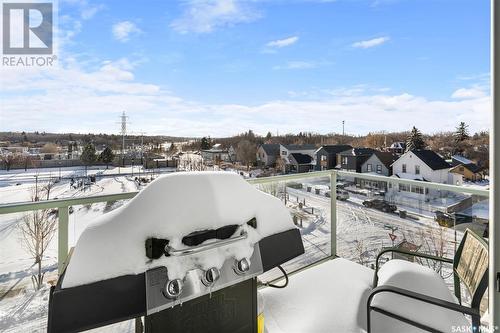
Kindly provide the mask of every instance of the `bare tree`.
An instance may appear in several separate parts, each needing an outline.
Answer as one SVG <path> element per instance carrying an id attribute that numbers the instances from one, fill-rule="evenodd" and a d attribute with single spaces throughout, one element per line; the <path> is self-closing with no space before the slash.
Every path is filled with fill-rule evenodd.
<path id="1" fill-rule="evenodd" d="M 55 233 L 57 225 L 57 219 L 51 214 L 49 210 L 45 209 L 30 212 L 23 217 L 21 222 L 18 226 L 20 230 L 22 243 L 25 249 L 34 259 L 34 265 L 37 265 L 36 273 L 32 275 L 32 280 L 33 286 L 37 291 L 42 287 L 44 275 L 45 274 L 42 270 L 42 261 L 46 250 Z M 32 188 L 31 193 L 31 200 L 35 201 L 37 197 L 48 195 L 45 193 L 37 193 L 37 188 Z M 40 189 L 38 192 L 47 192 L 47 189 Z"/>
<path id="2" fill-rule="evenodd" d="M 359 264 L 364 265 L 366 264 L 365 260 L 366 254 L 366 247 L 364 246 L 364 242 L 365 241 L 356 239 L 355 242 L 355 250 Z"/>
<path id="3" fill-rule="evenodd" d="M 40 149 L 41 153 L 50 154 L 55 154 L 58 152 L 59 148 L 56 144 L 52 143 L 47 143 Z"/>
<path id="4" fill-rule="evenodd" d="M 452 257 L 453 253 L 450 254 L 449 251 L 454 251 L 447 245 L 451 242 L 446 232 L 446 228 L 438 226 L 439 227 L 426 226 L 428 227 L 423 228 L 418 231 L 417 236 L 421 245 L 419 251 L 433 255 L 437 257 Z M 435 271 L 445 278 L 449 275 L 448 272 L 445 272 L 443 262 L 428 259 L 416 258 L 415 260 L 422 265 L 427 266 Z"/>
<path id="5" fill-rule="evenodd" d="M 247 140 L 243 140 L 238 143 L 237 150 L 237 156 L 239 160 L 247 166 L 247 170 L 249 169 L 250 165 L 256 161 L 256 153 L 257 149 L 255 144 Z"/>

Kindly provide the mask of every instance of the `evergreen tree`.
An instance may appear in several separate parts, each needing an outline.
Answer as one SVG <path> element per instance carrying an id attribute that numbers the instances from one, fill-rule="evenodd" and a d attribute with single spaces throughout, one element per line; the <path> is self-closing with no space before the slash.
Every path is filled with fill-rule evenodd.
<path id="1" fill-rule="evenodd" d="M 456 143 L 462 142 L 470 138 L 470 136 L 468 130 L 468 125 L 465 124 L 465 122 L 460 122 L 460 123 L 456 129 L 456 130 L 454 134 L 454 138 Z"/>
<path id="2" fill-rule="evenodd" d="M 85 165 L 85 173 L 87 173 L 87 168 L 88 166 L 93 164 L 96 160 L 97 159 L 95 146 L 91 143 L 87 143 L 84 147 L 81 155 L 80 158 L 83 162 Z"/>
<path id="3" fill-rule="evenodd" d="M 272 136 L 271 132 L 268 132 L 266 136 L 266 140 L 270 140 L 272 137 Z"/>
<path id="4" fill-rule="evenodd" d="M 102 162 L 106 164 L 106 169 L 108 169 L 108 165 L 114 160 L 115 156 L 111 148 L 110 147 L 106 147 L 101 153 L 99 157 L 99 158 Z"/>
<path id="5" fill-rule="evenodd" d="M 454 139 L 453 154 L 457 154 L 464 155 L 465 151 L 469 148 L 468 139 L 469 141 L 470 137 L 468 130 L 468 125 L 465 124 L 465 122 L 460 122 L 460 123 L 457 127 L 455 132 L 453 133 Z"/>
<path id="6" fill-rule="evenodd" d="M 203 137 L 201 140 L 201 144 L 200 146 L 201 150 L 207 150 L 211 148 L 210 139 L 208 138 L 207 140 L 207 137 Z"/>
<path id="7" fill-rule="evenodd" d="M 169 155 L 174 155 L 177 151 L 177 149 L 174 143 L 172 142 L 168 150 Z"/>
<path id="8" fill-rule="evenodd" d="M 414 126 L 411 131 L 407 139 L 406 144 L 406 151 L 410 151 L 416 149 L 424 149 L 426 145 L 424 141 L 422 133 Z"/>

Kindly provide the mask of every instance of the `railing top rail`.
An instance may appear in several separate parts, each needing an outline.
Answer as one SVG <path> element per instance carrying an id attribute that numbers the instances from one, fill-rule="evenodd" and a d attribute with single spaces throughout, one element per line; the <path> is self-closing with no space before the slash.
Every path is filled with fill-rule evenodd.
<path id="1" fill-rule="evenodd" d="M 81 197 L 77 197 L 31 202 L 24 202 L 14 203 L 0 204 L 0 215 L 3 214 L 15 213 L 29 211 L 65 207 L 73 205 L 83 205 L 110 201 L 130 199 L 134 197 L 138 192 L 128 192 L 112 194 Z"/>
<path id="2" fill-rule="evenodd" d="M 302 179 L 327 177 L 334 173 L 341 176 L 358 178 L 376 181 L 390 182 L 421 186 L 428 188 L 453 192 L 489 197 L 489 190 L 435 183 L 391 177 L 363 173 L 359 173 L 335 170 L 327 170 L 313 172 L 283 175 L 268 177 L 249 179 L 249 184 L 264 184 L 274 182 L 292 181 Z M 138 192 L 127 192 L 114 194 L 56 199 L 43 201 L 0 204 L 0 214 L 6 214 L 45 209 L 65 207 L 73 205 L 83 205 L 118 200 L 124 200 L 133 198 Z"/>
<path id="3" fill-rule="evenodd" d="M 421 186 L 427 188 L 439 190 L 443 190 L 458 193 L 465 193 L 480 196 L 489 197 L 490 191 L 485 189 L 472 188 L 470 187 L 436 183 L 418 180 L 404 179 L 392 176 L 390 177 L 365 173 L 361 173 L 351 172 L 336 170 L 336 173 L 341 176 L 346 176 L 365 179 L 377 181 L 392 182 L 411 185 Z"/>

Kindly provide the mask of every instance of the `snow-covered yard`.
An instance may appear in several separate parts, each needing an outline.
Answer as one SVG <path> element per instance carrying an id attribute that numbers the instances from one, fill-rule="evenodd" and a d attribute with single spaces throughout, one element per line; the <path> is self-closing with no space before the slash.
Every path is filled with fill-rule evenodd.
<path id="1" fill-rule="evenodd" d="M 448 257 L 453 256 L 455 245 L 455 234 L 452 229 L 440 228 L 432 217 L 423 215 L 417 219 L 401 218 L 397 215 L 366 208 L 362 206 L 363 196 L 351 195 L 348 201 L 337 201 L 337 253 L 347 259 L 369 267 L 374 261 L 376 254 L 384 247 L 393 245 L 388 233 L 394 232 L 396 244 L 403 240 L 419 245 L 426 251 L 435 252 L 438 247 L 442 254 Z M 8 214 L 0 217 L 0 330 L 7 332 L 44 332 L 46 323 L 48 295 L 49 286 L 46 284 L 40 291 L 34 291 L 31 280 L 33 261 L 21 245 L 19 229 L 15 226 L 23 214 Z M 286 270 L 294 270 L 305 266 L 330 255 L 331 243 L 330 198 L 324 196 L 328 188 L 328 179 L 307 180 L 307 184 L 319 189 L 319 194 L 314 190 L 308 193 L 305 184 L 302 189 L 286 187 L 287 205 L 302 233 L 306 254 L 294 259 L 285 265 Z M 139 185 L 130 174 L 132 170 L 121 168 L 120 172 L 128 175 L 109 175 L 118 170 L 90 169 L 87 173 L 106 174 L 108 177 L 98 177 L 95 184 L 85 189 L 71 187 L 68 178 L 82 174 L 80 169 L 62 171 L 64 178 L 51 189 L 51 198 L 76 197 L 134 191 L 140 190 L 144 185 Z M 0 172 L 0 202 L 4 203 L 30 200 L 30 189 L 34 186 L 35 178 L 33 172 L 17 172 L 16 174 Z M 74 244 L 87 224 L 104 213 L 120 206 L 124 202 L 115 202 L 80 206 L 76 206 L 70 216 L 69 235 L 70 247 Z M 45 281 L 55 281 L 57 272 L 57 233 L 53 239 L 45 255 L 43 265 L 46 272 Z M 52 170 L 38 170 L 38 185 L 42 186 L 51 177 L 58 176 L 58 171 Z M 133 332 L 133 322 L 126 322 L 114 327 L 115 332 Z M 260 278 L 265 281 L 278 275 L 273 271 Z M 274 193 L 284 201 L 284 191 Z M 459 242 L 462 233 L 458 232 L 456 237 Z M 137 167 L 134 173 L 139 172 Z"/>

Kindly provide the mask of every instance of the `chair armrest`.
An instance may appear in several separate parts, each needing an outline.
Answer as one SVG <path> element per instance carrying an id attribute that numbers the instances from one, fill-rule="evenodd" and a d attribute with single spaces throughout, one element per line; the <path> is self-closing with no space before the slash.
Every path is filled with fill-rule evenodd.
<path id="1" fill-rule="evenodd" d="M 392 252 L 404 254 L 422 258 L 434 260 L 452 264 L 454 262 L 453 259 L 445 258 L 427 254 L 419 252 L 409 251 L 401 249 L 395 248 L 389 248 L 384 250 L 383 250 L 377 255 L 376 259 L 376 263 L 373 282 L 373 288 L 377 287 L 378 279 L 378 271 L 380 267 L 379 262 L 380 259 L 384 254 Z"/>
<path id="2" fill-rule="evenodd" d="M 367 304 L 367 332 L 370 333 L 371 329 L 370 314 L 372 309 L 383 314 L 430 332 L 439 332 L 439 331 L 426 325 L 401 316 L 380 308 L 371 306 L 371 303 L 375 295 L 384 292 L 393 293 L 419 301 L 448 309 L 457 312 L 475 317 L 476 319 L 480 317 L 480 313 L 478 309 L 471 308 L 458 304 L 437 298 L 394 286 L 382 286 L 373 289 L 368 297 Z"/>

